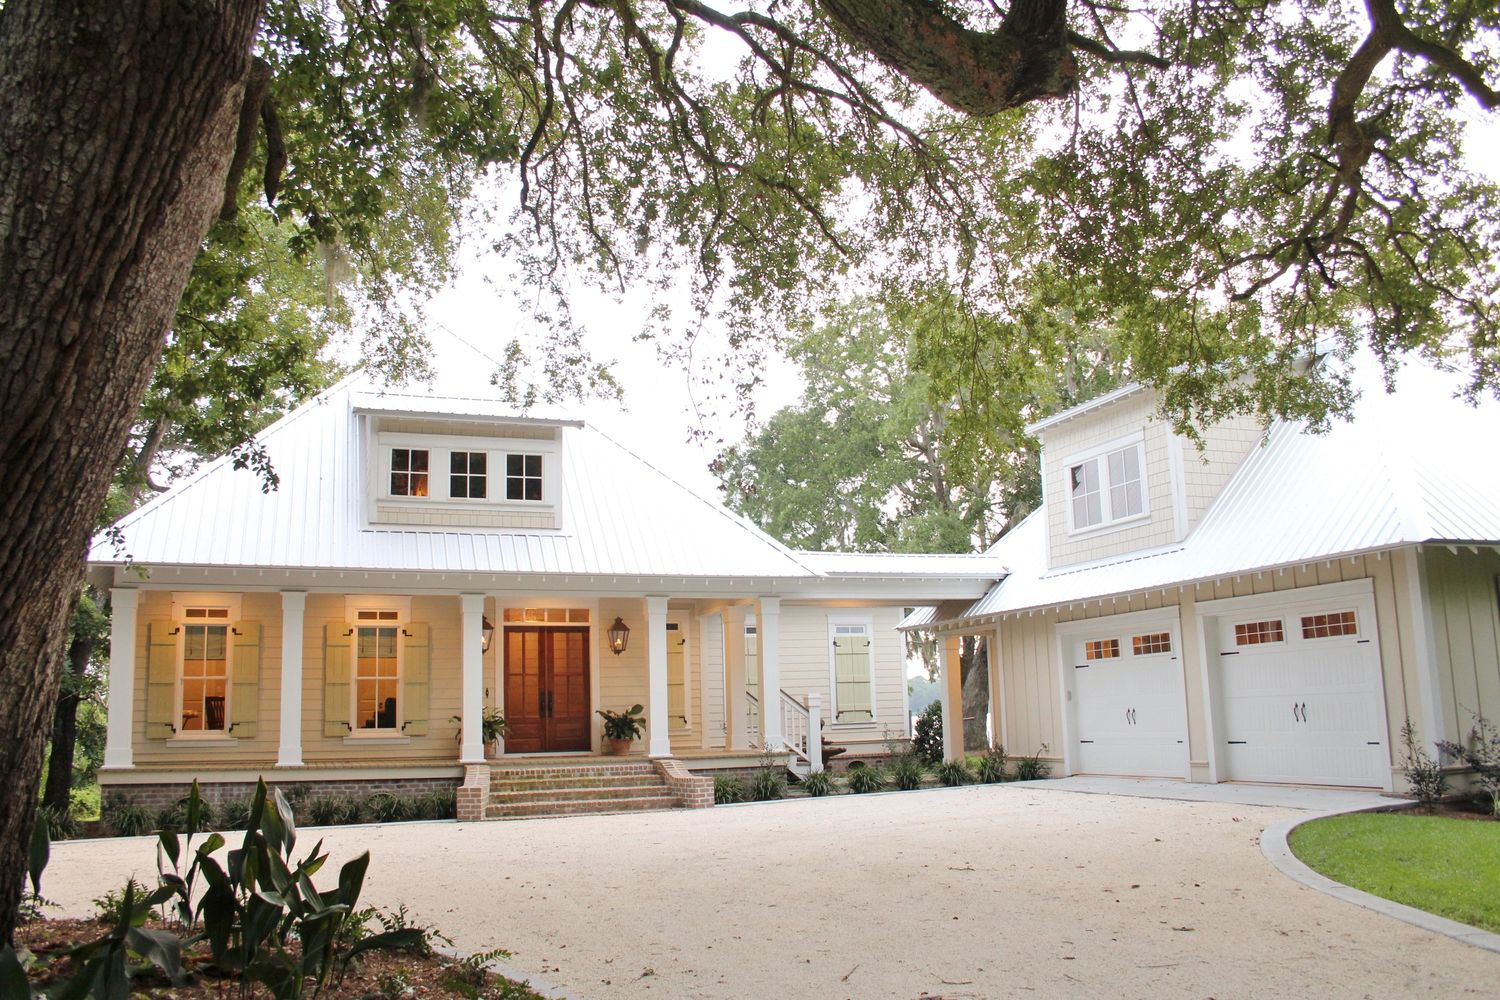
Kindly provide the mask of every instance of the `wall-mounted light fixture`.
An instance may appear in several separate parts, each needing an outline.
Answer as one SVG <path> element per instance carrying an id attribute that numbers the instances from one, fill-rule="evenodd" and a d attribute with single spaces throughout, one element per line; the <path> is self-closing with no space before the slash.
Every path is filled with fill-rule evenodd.
<path id="1" fill-rule="evenodd" d="M 618 615 L 614 622 L 607 631 L 610 649 L 615 655 L 619 655 L 627 649 L 630 629 Z"/>
<path id="2" fill-rule="evenodd" d="M 482 653 L 487 653 L 492 643 L 495 631 L 495 627 L 491 621 L 486 616 L 482 616 L 482 628 L 481 645 Z"/>

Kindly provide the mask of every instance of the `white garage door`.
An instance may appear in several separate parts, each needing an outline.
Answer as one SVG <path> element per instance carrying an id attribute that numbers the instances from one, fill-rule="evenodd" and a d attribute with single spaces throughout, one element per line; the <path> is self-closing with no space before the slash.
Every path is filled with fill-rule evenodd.
<path id="1" fill-rule="evenodd" d="M 1382 768 L 1388 768 L 1389 751 L 1385 744 L 1380 663 L 1372 604 L 1366 599 L 1320 600 L 1226 614 L 1218 619 L 1219 669 L 1223 756 L 1230 779 L 1361 786 L 1382 785 Z"/>
<path id="2" fill-rule="evenodd" d="M 1176 629 L 1164 624 L 1134 628 L 1110 628 L 1111 619 L 1097 619 L 1098 629 L 1087 633 L 1072 643 L 1072 674 L 1077 751 L 1075 769 L 1085 773 L 1148 776 L 1185 777 L 1186 767 L 1186 723 Z"/>

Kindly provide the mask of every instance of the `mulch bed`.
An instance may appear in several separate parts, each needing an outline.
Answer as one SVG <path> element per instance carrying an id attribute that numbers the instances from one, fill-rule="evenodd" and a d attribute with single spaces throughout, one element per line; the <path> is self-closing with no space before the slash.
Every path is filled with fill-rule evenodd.
<path id="1" fill-rule="evenodd" d="M 1498 820 L 1488 801 L 1481 802 L 1477 799 L 1470 798 L 1446 801 L 1429 808 L 1420 805 L 1399 811 L 1398 815 L 1419 816 L 1435 816 L 1448 819 L 1494 821 Z"/>
<path id="2" fill-rule="evenodd" d="M 420 1000 L 464 997 L 491 1000 L 543 1000 L 542 996 L 527 987 L 486 972 L 483 985 L 459 980 L 464 969 L 451 959 L 437 954 L 421 955 L 410 952 L 367 952 L 353 962 L 341 983 L 336 972 L 319 997 L 331 1000 Z M 132 997 L 141 995 L 167 1000 L 266 1000 L 272 995 L 257 983 L 247 987 L 237 979 L 220 977 L 209 966 L 206 946 L 200 945 L 184 954 L 184 968 L 199 970 L 186 985 L 174 986 L 154 969 L 132 979 Z M 39 919 L 21 925 L 16 931 L 16 946 L 43 957 L 104 936 L 109 926 L 93 920 Z M 68 963 L 64 959 L 56 969 L 49 966 L 32 970 L 31 980 L 40 987 L 51 983 L 57 974 L 68 975 Z"/>

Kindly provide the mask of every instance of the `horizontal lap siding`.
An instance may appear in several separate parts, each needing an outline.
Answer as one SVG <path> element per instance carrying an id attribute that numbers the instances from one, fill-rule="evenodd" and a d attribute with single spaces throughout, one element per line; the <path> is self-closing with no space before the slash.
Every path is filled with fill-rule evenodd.
<path id="1" fill-rule="evenodd" d="M 701 686 L 704 710 L 705 747 L 723 747 L 725 742 L 724 675 L 724 618 L 720 613 L 697 619 L 702 638 L 699 648 L 702 652 L 697 678 Z"/>
<path id="2" fill-rule="evenodd" d="M 248 593 L 243 595 L 240 621 L 259 623 L 262 627 L 261 638 L 257 733 L 253 739 L 237 738 L 233 745 L 194 745 L 193 740 L 152 740 L 145 737 L 147 685 L 147 630 L 149 621 L 170 620 L 172 616 L 172 592 L 164 590 L 142 590 L 138 600 L 133 709 L 133 756 L 137 766 L 188 765 L 199 759 L 250 764 L 261 762 L 274 763 L 279 739 L 281 628 L 280 595 L 276 593 Z M 235 706 L 231 703 L 229 722 L 234 723 Z"/>
<path id="3" fill-rule="evenodd" d="M 615 711 L 623 711 L 637 704 L 649 707 L 649 686 L 647 669 L 648 639 L 645 601 L 639 599 L 600 600 L 595 645 L 595 665 L 598 671 L 599 708 Z M 618 656 L 609 651 L 607 631 L 618 615 L 631 627 L 627 650 Z M 633 746 L 635 751 L 645 753 L 650 736 L 649 732 Z"/>
<path id="4" fill-rule="evenodd" d="M 780 617 L 781 688 L 801 702 L 811 691 L 820 695 L 824 720 L 832 719 L 830 616 L 839 621 L 870 621 L 875 663 L 874 702 L 875 722 L 829 724 L 824 732 L 833 743 L 877 743 L 908 738 L 905 704 L 905 661 L 903 639 L 894 629 L 902 617 L 900 608 L 832 609 L 825 606 L 783 604 Z"/>

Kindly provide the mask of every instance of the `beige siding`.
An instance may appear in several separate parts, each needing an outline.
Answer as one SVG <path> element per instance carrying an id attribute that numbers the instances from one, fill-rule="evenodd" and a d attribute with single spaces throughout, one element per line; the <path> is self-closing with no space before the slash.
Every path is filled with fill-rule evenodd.
<path id="1" fill-rule="evenodd" d="M 1459 740 L 1469 731 L 1477 714 L 1493 722 L 1500 722 L 1500 618 L 1497 614 L 1497 577 L 1500 573 L 1500 554 L 1486 549 L 1476 553 L 1461 549 L 1457 554 L 1441 548 L 1428 548 L 1423 555 L 1429 589 L 1433 639 L 1437 663 L 1448 668 L 1440 674 L 1445 701 L 1444 714 L 1454 729 L 1447 738 Z"/>
<path id="2" fill-rule="evenodd" d="M 1050 564 L 1058 567 L 1168 544 L 1178 537 L 1173 508 L 1173 460 L 1168 450 L 1177 446 L 1167 426 L 1152 416 L 1153 396 L 1144 393 L 1131 396 L 1078 419 L 1060 424 L 1044 432 L 1044 483 L 1047 501 Z M 1143 434 L 1145 457 L 1144 477 L 1146 485 L 1149 517 L 1120 526 L 1072 536 L 1068 532 L 1069 465 L 1074 458 L 1106 443 L 1133 434 Z"/>
<path id="3" fill-rule="evenodd" d="M 1174 442 L 1181 450 L 1183 471 L 1182 481 L 1188 531 L 1198 523 L 1246 457 L 1263 440 L 1264 432 L 1257 419 L 1251 415 L 1240 415 L 1220 422 L 1201 432 L 1202 448 L 1190 441 L 1179 439 Z"/>
<path id="4" fill-rule="evenodd" d="M 1046 757 L 1061 761 L 1063 732 L 1056 627 L 1060 623 L 1166 606 L 1179 606 L 1189 730 L 1189 758 L 1194 779 L 1207 780 L 1210 753 L 1208 707 L 1196 602 L 1280 591 L 1346 580 L 1371 578 L 1375 597 L 1391 748 L 1399 748 L 1399 729 L 1409 712 L 1415 720 L 1420 700 L 1418 683 L 1408 666 L 1413 663 L 1411 607 L 1397 557 L 1379 554 L 1228 578 L 1179 591 L 1174 588 L 1005 619 L 999 626 L 999 663 L 1006 700 L 1001 706 L 1009 753 L 1030 754 L 1047 745 Z M 1460 573 L 1462 598 L 1445 601 L 1445 608 L 1458 604 L 1469 611 L 1448 610 L 1456 635 L 1481 637 L 1475 644 L 1475 654 L 1458 660 L 1454 672 L 1466 675 L 1456 686 L 1477 691 L 1476 698 L 1488 706 L 1500 705 L 1500 675 L 1493 651 L 1500 642 L 1492 589 L 1486 610 L 1481 599 L 1483 573 Z M 1488 617 L 1473 612 L 1475 608 L 1488 611 Z M 1483 651 L 1490 650 L 1487 671 Z M 1491 716 L 1500 715 L 1500 708 L 1490 708 Z"/>
<path id="5" fill-rule="evenodd" d="M 595 640 L 596 660 L 598 667 L 599 708 L 615 711 L 623 711 L 637 704 L 649 708 L 649 690 L 647 657 L 646 606 L 643 599 L 613 599 L 600 601 Z M 617 616 L 621 616 L 632 629 L 627 649 L 618 656 L 608 649 L 607 627 Z M 649 732 L 632 747 L 635 753 L 645 753 L 649 744 Z"/>

